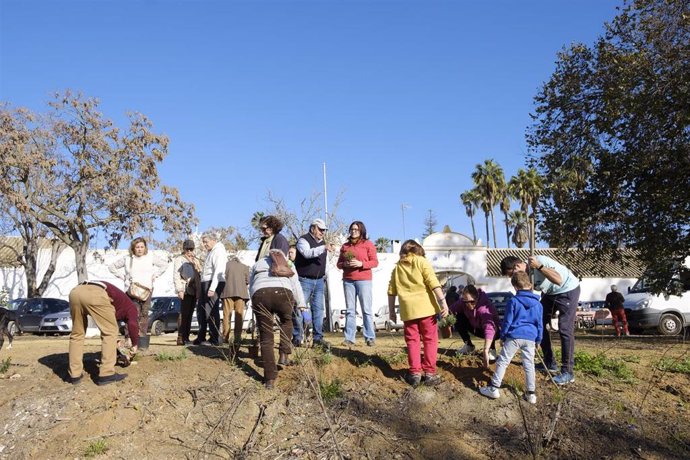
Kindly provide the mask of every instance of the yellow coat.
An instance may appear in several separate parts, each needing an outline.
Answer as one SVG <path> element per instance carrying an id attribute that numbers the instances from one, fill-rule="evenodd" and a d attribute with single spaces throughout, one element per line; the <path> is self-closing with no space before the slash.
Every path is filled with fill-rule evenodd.
<path id="1" fill-rule="evenodd" d="M 441 286 L 431 265 L 427 259 L 413 254 L 408 254 L 397 263 L 391 275 L 387 294 L 399 297 L 400 315 L 401 319 L 405 321 L 428 317 L 441 312 L 432 289 Z"/>

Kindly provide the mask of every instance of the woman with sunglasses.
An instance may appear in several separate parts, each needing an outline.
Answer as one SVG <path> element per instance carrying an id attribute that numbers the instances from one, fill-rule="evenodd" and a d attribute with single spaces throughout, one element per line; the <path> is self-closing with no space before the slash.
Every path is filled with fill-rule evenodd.
<path id="1" fill-rule="evenodd" d="M 496 309 L 486 293 L 472 285 L 467 285 L 462 291 L 460 300 L 450 307 L 451 311 L 455 313 L 457 317 L 456 328 L 464 342 L 464 346 L 458 350 L 458 354 L 469 354 L 475 351 L 475 347 L 472 342 L 470 334 L 485 340 L 483 359 L 484 366 L 488 367 L 490 361 L 496 361 L 495 341 L 499 331 L 499 317 Z"/>

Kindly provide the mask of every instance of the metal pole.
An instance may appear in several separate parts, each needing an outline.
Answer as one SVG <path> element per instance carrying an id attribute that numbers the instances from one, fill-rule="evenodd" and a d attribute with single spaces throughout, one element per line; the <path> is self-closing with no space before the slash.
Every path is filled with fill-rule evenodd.
<path id="1" fill-rule="evenodd" d="M 403 202 L 401 205 L 402 220 L 403 234 L 403 241 L 407 240 L 406 239 L 405 222 L 405 205 Z"/>
<path id="2" fill-rule="evenodd" d="M 325 316 L 327 324 L 326 325 L 325 331 L 331 332 L 332 324 L 330 302 L 330 298 L 328 278 L 327 274 L 324 278 L 324 296 Z M 327 189 L 326 161 L 323 165 L 324 200 L 325 222 L 328 228 L 329 223 Z M 328 251 L 326 254 L 326 273 L 328 270 Z"/>
<path id="3" fill-rule="evenodd" d="M 326 164 L 324 161 L 323 166 L 323 172 L 324 194 L 324 202 L 325 218 L 325 222 L 328 227 L 329 221 L 328 208 L 327 189 L 326 168 Z"/>

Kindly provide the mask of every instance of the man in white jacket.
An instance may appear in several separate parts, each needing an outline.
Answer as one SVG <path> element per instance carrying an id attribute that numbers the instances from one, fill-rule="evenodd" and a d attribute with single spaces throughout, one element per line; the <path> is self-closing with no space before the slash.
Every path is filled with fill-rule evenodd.
<path id="1" fill-rule="evenodd" d="M 221 345 L 219 303 L 221 294 L 225 285 L 225 269 L 227 261 L 227 253 L 218 233 L 207 231 L 202 236 L 202 243 L 208 252 L 201 273 L 201 293 L 197 307 L 197 314 L 199 325 L 199 332 L 194 345 Z M 210 343 L 206 341 L 207 328 L 210 336 Z"/>

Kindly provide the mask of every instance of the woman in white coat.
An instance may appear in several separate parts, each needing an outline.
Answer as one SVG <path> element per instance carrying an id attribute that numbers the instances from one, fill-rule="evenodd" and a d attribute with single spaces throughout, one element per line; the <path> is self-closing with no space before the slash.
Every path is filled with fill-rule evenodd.
<path id="1" fill-rule="evenodd" d="M 148 325 L 148 313 L 150 308 L 154 281 L 166 271 L 168 262 L 163 260 L 148 252 L 147 242 L 144 238 L 138 237 L 131 242 L 129 249 L 129 255 L 117 260 L 108 267 L 112 274 L 124 281 L 125 291 L 138 307 L 139 313 L 139 349 L 147 349 L 149 344 Z M 149 293 L 148 298 L 143 301 L 132 296 L 130 288 L 133 282 L 148 289 Z"/>

